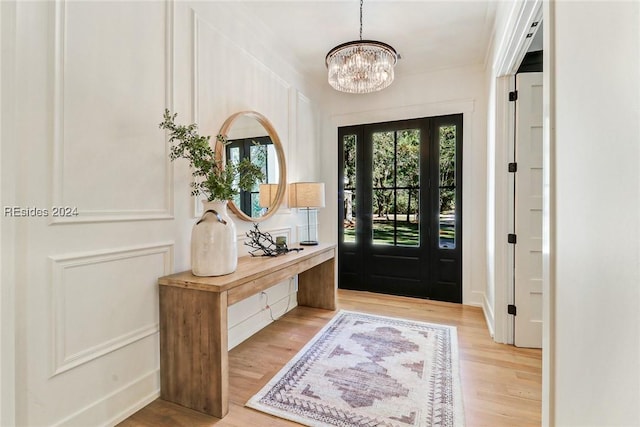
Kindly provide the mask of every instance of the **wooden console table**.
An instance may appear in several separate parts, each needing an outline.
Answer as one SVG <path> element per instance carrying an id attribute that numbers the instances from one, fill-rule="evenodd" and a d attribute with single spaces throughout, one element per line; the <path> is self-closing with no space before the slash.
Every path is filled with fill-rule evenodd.
<path id="1" fill-rule="evenodd" d="M 300 252 L 293 252 L 277 257 L 239 257 L 237 270 L 229 275 L 213 277 L 200 277 L 192 275 L 191 270 L 159 278 L 161 398 L 222 419 L 228 412 L 228 332 L 227 307 L 264 290 L 292 276 L 298 275 L 298 305 L 336 310 L 335 255 L 335 245 L 322 244 L 317 246 L 306 247 Z"/>

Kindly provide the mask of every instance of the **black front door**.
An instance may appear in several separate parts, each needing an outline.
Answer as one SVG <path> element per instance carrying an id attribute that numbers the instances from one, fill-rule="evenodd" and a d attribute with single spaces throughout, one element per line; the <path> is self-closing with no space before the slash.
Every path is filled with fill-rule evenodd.
<path id="1" fill-rule="evenodd" d="M 355 289 L 457 302 L 462 302 L 461 263 L 461 227 L 462 115 L 444 116 L 339 128 L 339 231 L 339 287 L 349 289 Z"/>

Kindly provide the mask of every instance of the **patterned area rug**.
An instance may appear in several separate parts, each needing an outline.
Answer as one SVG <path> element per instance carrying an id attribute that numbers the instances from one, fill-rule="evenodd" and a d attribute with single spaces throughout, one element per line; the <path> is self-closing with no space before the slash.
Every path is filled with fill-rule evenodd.
<path id="1" fill-rule="evenodd" d="M 457 336 L 455 327 L 425 323 L 345 311 L 340 311 L 268 384 L 247 402 L 247 406 L 309 426 L 426 426 L 459 427 L 464 425 L 461 391 L 458 368 Z"/>

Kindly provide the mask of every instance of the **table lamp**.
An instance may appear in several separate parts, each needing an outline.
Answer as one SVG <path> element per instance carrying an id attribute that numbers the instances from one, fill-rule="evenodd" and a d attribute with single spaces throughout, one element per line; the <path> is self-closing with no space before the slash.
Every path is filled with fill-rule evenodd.
<path id="1" fill-rule="evenodd" d="M 317 237 L 317 226 L 315 235 L 313 239 L 311 235 L 310 216 L 310 210 L 314 208 L 320 208 L 325 206 L 325 194 L 324 183 L 310 182 L 298 182 L 296 183 L 292 183 L 289 188 L 289 206 L 295 208 L 302 208 L 307 210 L 307 239 L 300 242 L 300 245 L 310 246 L 318 244 Z"/>

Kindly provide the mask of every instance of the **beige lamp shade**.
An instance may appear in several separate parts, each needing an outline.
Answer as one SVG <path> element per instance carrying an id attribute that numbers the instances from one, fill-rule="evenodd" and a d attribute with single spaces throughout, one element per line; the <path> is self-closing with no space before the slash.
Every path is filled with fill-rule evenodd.
<path id="1" fill-rule="evenodd" d="M 325 188 L 324 183 L 310 182 L 300 182 L 296 183 L 292 183 L 289 188 L 289 206 L 295 208 L 320 208 L 325 206 Z"/>
<path id="2" fill-rule="evenodd" d="M 268 184 L 264 183 L 259 185 L 259 206 L 262 208 L 270 208 L 273 204 L 276 198 L 279 185 L 277 184 Z"/>

